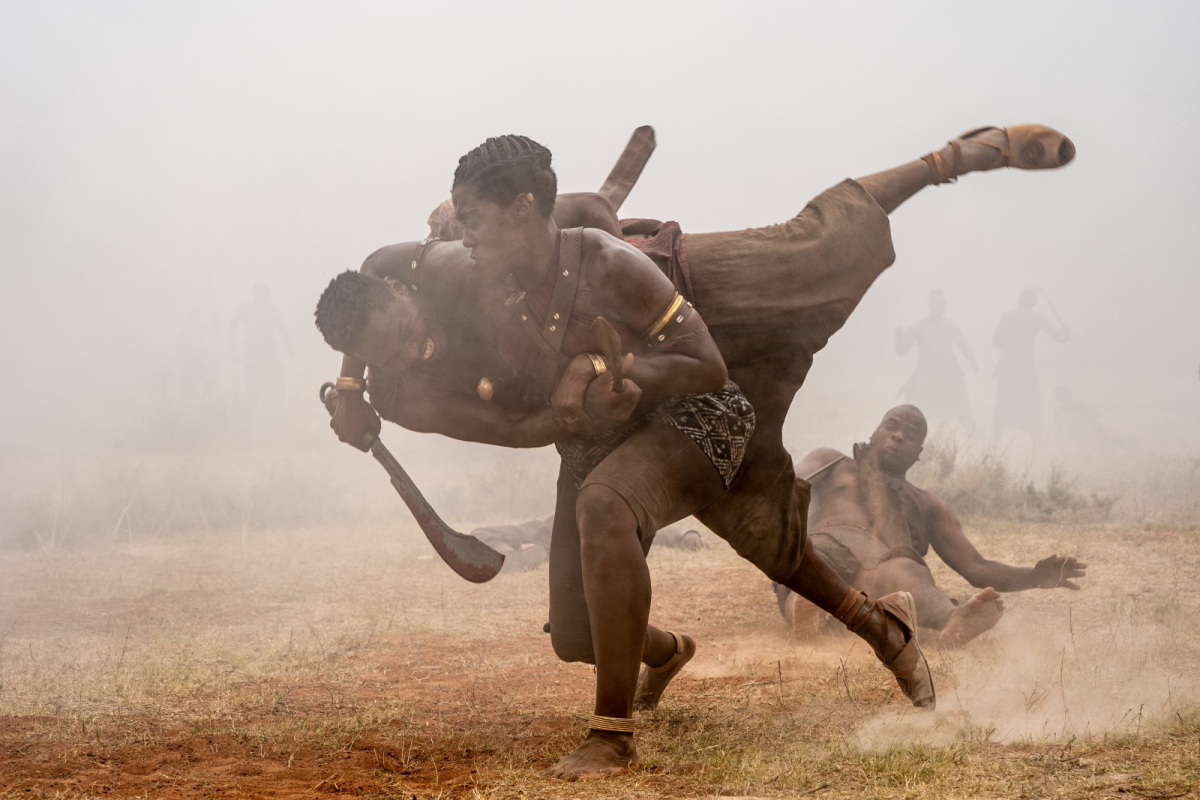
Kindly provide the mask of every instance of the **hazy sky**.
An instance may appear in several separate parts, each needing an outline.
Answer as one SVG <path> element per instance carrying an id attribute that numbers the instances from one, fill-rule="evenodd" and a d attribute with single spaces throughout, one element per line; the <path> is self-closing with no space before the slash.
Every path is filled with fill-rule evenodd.
<path id="1" fill-rule="evenodd" d="M 995 321 L 1026 285 L 1043 287 L 1074 332 L 1071 344 L 1040 346 L 1044 392 L 1062 382 L 1100 409 L 1106 421 L 1169 449 L 1200 444 L 1200 281 L 1195 220 L 1200 194 L 1197 124 L 1200 119 L 1200 4 L 1196 3 L 773 3 L 506 3 L 4 2 L 0 7 L 0 300 L 9 396 L 0 446 L 48 443 L 61 431 L 120 429 L 171 362 L 180 338 L 200 330 L 223 348 L 230 318 L 256 281 L 268 282 L 297 350 L 287 369 L 302 424 L 325 425 L 311 391 L 339 365 L 311 325 L 311 308 L 328 279 L 385 243 L 420 238 L 428 210 L 446 195 L 457 158 L 488 136 L 518 131 L 550 146 L 563 190 L 595 190 L 636 125 L 654 124 L 660 145 L 622 214 L 676 219 L 690 232 L 783 222 L 826 185 L 914 159 L 971 126 L 1038 121 L 1056 126 L 1075 139 L 1078 160 L 1062 172 L 973 174 L 957 185 L 925 190 L 892 216 L 898 259 L 815 366 L 789 432 L 797 446 L 868 432 L 912 367 L 892 352 L 892 330 L 920 318 L 929 289 L 941 286 L 981 365 L 969 388 L 979 417 L 990 418 Z"/>

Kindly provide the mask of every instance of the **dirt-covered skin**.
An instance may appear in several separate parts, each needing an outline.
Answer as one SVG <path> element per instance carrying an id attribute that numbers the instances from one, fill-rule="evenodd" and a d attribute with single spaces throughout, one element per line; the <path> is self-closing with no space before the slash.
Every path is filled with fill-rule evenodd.
<path id="1" fill-rule="evenodd" d="M 966 537 L 960 522 L 949 506 L 934 495 L 908 482 L 905 476 L 920 456 L 927 430 L 924 416 L 914 406 L 902 406 L 889 410 L 859 456 L 872 460 L 874 471 L 833 448 L 817 448 L 796 465 L 797 475 L 810 478 L 812 489 L 808 528 L 813 534 L 831 536 L 852 550 L 863 545 L 855 531 L 871 532 L 876 538 L 892 512 L 879 499 L 883 481 L 910 500 L 919 518 L 900 520 L 903 528 L 919 527 L 928 545 L 949 566 L 981 590 L 965 605 L 957 608 L 936 585 L 927 565 L 913 557 L 865 558 L 862 568 L 850 577 L 852 584 L 875 597 L 902 590 L 910 592 L 916 600 L 920 626 L 948 632 L 941 639 L 943 646 L 959 646 L 994 626 L 1005 609 L 999 593 L 1038 588 L 1080 589 L 1075 580 L 1086 575 L 1087 565 L 1072 556 L 1051 554 L 1030 567 L 1017 567 L 984 558 Z M 868 481 L 863 475 L 876 475 Z M 914 540 L 913 549 L 922 546 Z"/>
<path id="2" fill-rule="evenodd" d="M 1005 605 L 1001 596 L 995 589 L 988 587 L 977 593 L 951 613 L 939 640 L 939 646 L 944 649 L 951 649 L 959 647 L 990 629 L 998 622 L 1005 610 Z"/>
<path id="3" fill-rule="evenodd" d="M 542 773 L 546 776 L 568 781 L 611 777 L 635 770 L 639 765 L 637 749 L 632 734 L 599 731 L 591 730 L 583 742 L 567 756 Z"/>

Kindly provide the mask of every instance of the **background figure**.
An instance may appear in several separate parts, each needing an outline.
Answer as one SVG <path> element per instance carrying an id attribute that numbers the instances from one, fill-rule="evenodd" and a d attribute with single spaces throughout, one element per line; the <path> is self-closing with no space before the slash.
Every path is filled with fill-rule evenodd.
<path id="1" fill-rule="evenodd" d="M 1005 313 L 998 322 L 993 345 L 1000 351 L 996 370 L 997 388 L 993 427 L 994 435 L 999 436 L 1008 428 L 1026 432 L 1036 440 L 1042 431 L 1042 400 L 1034 356 L 1035 345 L 1039 332 L 1044 331 L 1057 342 L 1064 343 L 1069 340 L 1069 329 L 1059 320 L 1056 324 L 1034 310 L 1037 300 L 1037 291 L 1028 287 L 1019 294 L 1017 307 Z"/>
<path id="2" fill-rule="evenodd" d="M 920 407 L 933 423 L 952 421 L 961 423 L 968 432 L 973 428 L 973 418 L 967 398 L 963 370 L 954 351 L 956 346 L 973 373 L 978 369 L 971 350 L 957 325 L 944 317 L 946 302 L 942 289 L 933 289 L 927 299 L 928 315 L 907 329 L 900 327 L 896 330 L 895 350 L 898 355 L 904 355 L 915 345 L 918 352 L 915 370 L 900 390 L 908 403 Z"/>
<path id="3" fill-rule="evenodd" d="M 265 400 L 278 401 L 284 397 L 284 387 L 282 363 L 276 341 L 276 336 L 282 341 L 290 357 L 292 353 L 291 344 L 278 312 L 269 301 L 270 293 L 266 283 L 254 284 L 252 299 L 239 307 L 232 318 L 230 330 L 230 345 L 235 359 L 243 363 L 245 374 L 244 392 L 248 404 L 255 405 Z"/>

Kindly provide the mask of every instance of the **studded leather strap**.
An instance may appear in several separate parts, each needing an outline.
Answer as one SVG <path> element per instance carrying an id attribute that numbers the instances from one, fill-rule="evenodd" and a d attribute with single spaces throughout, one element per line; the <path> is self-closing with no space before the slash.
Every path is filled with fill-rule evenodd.
<path id="1" fill-rule="evenodd" d="M 582 228 L 563 230 L 559 261 L 546 318 L 540 325 L 528 307 L 523 292 L 510 301 L 531 339 L 537 343 L 541 352 L 536 369 L 538 381 L 544 388 L 552 390 L 568 360 L 560 351 L 575 303 L 581 270 Z"/>
<path id="2" fill-rule="evenodd" d="M 681 294 L 676 293 L 672 301 L 651 328 L 647 330 L 643 336 L 645 346 L 649 349 L 660 347 L 668 342 L 693 312 L 693 307 L 691 303 L 685 301 Z"/>
<path id="3" fill-rule="evenodd" d="M 410 291 L 417 292 L 421 283 L 418 277 L 420 263 L 425 250 L 430 243 L 440 240 L 438 237 L 430 237 L 420 241 L 417 245 L 413 253 L 410 266 L 410 271 L 404 284 Z"/>
<path id="4" fill-rule="evenodd" d="M 582 228 L 574 228 L 562 231 L 562 240 L 557 274 L 551 296 L 546 318 L 543 324 L 542 336 L 555 352 L 561 353 L 561 348 L 576 299 L 581 270 Z"/>

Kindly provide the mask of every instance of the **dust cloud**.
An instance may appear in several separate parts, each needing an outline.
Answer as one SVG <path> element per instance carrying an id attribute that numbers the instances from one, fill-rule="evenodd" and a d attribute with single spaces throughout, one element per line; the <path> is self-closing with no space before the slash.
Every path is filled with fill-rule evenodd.
<path id="1" fill-rule="evenodd" d="M 335 273 L 356 268 L 378 246 L 424 236 L 427 213 L 446 196 L 457 159 L 489 135 L 518 132 L 548 144 L 564 191 L 596 190 L 636 125 L 654 124 L 660 145 L 621 214 L 678 220 L 686 232 L 716 231 L 783 222 L 827 186 L 914 159 L 975 125 L 1044 122 L 1075 140 L 1076 162 L 1057 172 L 965 176 L 959 184 L 926 189 L 891 215 L 898 259 L 817 359 L 784 436 L 794 455 L 865 439 L 884 410 L 933 387 L 954 395 L 934 433 L 954 467 L 927 480 L 960 481 L 964 499 L 995 489 L 995 473 L 974 466 L 1003 464 L 1007 491 L 979 513 L 1029 502 L 1056 475 L 1085 506 L 1029 510 L 1033 517 L 1196 527 L 1200 486 L 1200 297 L 1195 211 L 1200 206 L 1200 160 L 1195 157 L 1200 5 L 9 3 L 0 11 L 0 336 L 6 401 L 0 430 L 0 553 L 74 551 L 267 531 L 377 529 L 417 537 L 378 464 L 336 441 L 316 390 L 340 364 L 311 324 L 316 297 Z M 871 748 L 903 735 L 936 739 L 982 728 L 1007 740 L 1131 730 L 1194 690 L 1166 659 L 1171 629 L 1023 627 L 1016 612 L 981 647 L 945 663 L 947 681 L 937 714 L 880 717 L 862 729 Z M 383 438 L 444 518 L 460 529 L 552 512 L 556 461 L 553 451 L 510 452 L 385 427 Z M 1004 407 L 1005 358 L 1024 364 L 1008 395 L 1036 411 L 1036 424 Z"/>
<path id="2" fill-rule="evenodd" d="M 1179 626 L 1169 626 L 1125 615 L 1113 614 L 1107 625 L 1097 620 L 1076 626 L 1060 615 L 1052 618 L 1017 610 L 1007 615 L 992 636 L 958 654 L 939 653 L 938 709 L 930 714 L 914 709 L 890 709 L 865 722 L 856 733 L 858 746 L 876 751 L 919 744 L 940 745 L 981 737 L 998 742 L 1032 741 L 1066 744 L 1071 741 L 1139 733 L 1173 722 L 1180 713 L 1194 714 L 1196 692 L 1195 675 L 1176 651 Z"/>

